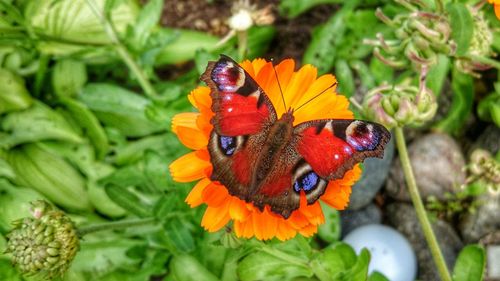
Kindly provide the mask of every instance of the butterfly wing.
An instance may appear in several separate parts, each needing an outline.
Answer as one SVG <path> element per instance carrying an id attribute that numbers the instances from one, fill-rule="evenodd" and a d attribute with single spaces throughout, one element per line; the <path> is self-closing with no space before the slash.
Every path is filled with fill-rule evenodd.
<path id="1" fill-rule="evenodd" d="M 222 55 L 217 62 L 210 62 L 201 79 L 211 88 L 212 108 L 214 115 L 211 121 L 214 127 L 211 133 L 208 148 L 214 169 L 211 178 L 220 182 L 227 187 L 230 194 L 248 201 L 251 192 L 250 183 L 255 172 L 255 164 L 270 128 L 277 118 L 275 110 L 270 100 L 264 92 L 248 73 L 229 57 Z"/>
<path id="2" fill-rule="evenodd" d="M 383 158 L 384 154 L 384 148 L 390 139 L 390 134 L 385 127 L 379 124 L 366 121 L 356 120 L 315 120 L 299 124 L 294 129 L 294 144 L 297 151 L 303 158 L 303 163 L 300 168 L 295 170 L 294 175 L 295 180 L 292 187 L 296 191 L 303 190 L 306 194 L 308 203 L 312 204 L 324 193 L 326 185 L 321 184 L 321 180 L 329 181 L 342 178 L 347 171 L 353 168 L 355 164 L 362 162 L 365 158 L 372 157 Z"/>
<path id="3" fill-rule="evenodd" d="M 211 89 L 212 105 L 212 110 L 215 114 L 211 122 L 214 126 L 216 133 L 220 135 L 227 136 L 251 135 L 259 133 L 265 126 L 269 126 L 276 121 L 277 117 L 275 110 L 270 100 L 264 92 L 248 73 L 233 60 L 227 56 L 221 55 L 221 58 L 216 62 L 210 62 L 206 70 L 201 78 Z"/>

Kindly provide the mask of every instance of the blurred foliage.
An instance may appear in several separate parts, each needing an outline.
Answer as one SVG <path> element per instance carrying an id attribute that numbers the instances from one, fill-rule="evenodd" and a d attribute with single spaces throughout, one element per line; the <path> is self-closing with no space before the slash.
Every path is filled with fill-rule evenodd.
<path id="1" fill-rule="evenodd" d="M 183 202 L 192 185 L 172 182 L 167 165 L 187 151 L 170 130 L 170 121 L 175 114 L 193 110 L 186 96 L 196 85 L 209 60 L 216 59 L 221 52 L 236 57 L 239 42 L 234 38 L 222 43 L 218 37 L 199 31 L 158 26 L 164 4 L 162 0 L 152 0 L 142 5 L 133 0 L 2 0 L 0 4 L 0 147 L 0 253 L 5 247 L 5 234 L 12 228 L 9 222 L 27 216 L 29 201 L 47 199 L 69 214 L 79 226 L 132 218 L 155 218 L 155 223 L 150 226 L 119 231 L 88 234 L 81 242 L 81 248 L 64 280 L 162 280 L 362 280 L 366 279 L 370 256 L 367 250 L 357 254 L 347 245 L 340 242 L 340 221 L 338 212 L 324 207 L 326 222 L 313 240 L 298 237 L 286 242 L 241 240 L 226 232 L 208 234 L 199 226 L 204 208 L 191 209 Z M 377 18 L 375 7 L 392 17 L 409 12 L 397 2 L 378 0 L 345 2 L 336 0 L 294 1 L 282 0 L 278 7 L 281 15 L 292 20 L 319 4 L 334 6 L 331 16 L 314 28 L 302 61 L 317 66 L 319 74 L 334 72 L 339 82 L 339 92 L 354 98 L 383 83 L 393 84 L 419 77 L 410 65 L 396 71 L 372 54 L 373 47 L 363 42 L 381 35 L 389 40 L 395 38 L 394 29 Z M 436 130 L 461 135 L 465 124 L 475 112 L 485 122 L 492 122 L 500 127 L 500 84 L 483 97 L 477 97 L 474 78 L 456 63 L 460 59 L 472 64 L 479 57 L 471 51 L 477 30 L 470 22 L 476 15 L 471 12 L 470 0 L 446 5 L 457 49 L 453 56 L 438 54 L 425 82 L 437 97 L 444 93 L 452 99 L 450 109 L 433 125 Z M 454 274 L 458 280 L 471 280 L 483 274 L 484 254 L 479 248 L 466 248 L 457 261 Z M 253 26 L 248 32 L 248 59 L 264 56 L 276 37 L 277 27 L 269 26 Z M 474 194 L 464 191 L 446 203 L 433 202 L 431 207 L 438 212 L 466 212 L 470 206 L 461 204 Z M 8 256 L 0 255 L 0 280 L 35 280 L 20 276 L 10 263 Z M 490 9 L 484 11 L 484 17 L 495 31 L 500 25 Z M 500 32 L 494 32 L 490 49 L 500 53 Z M 161 69 L 182 69 L 182 73 L 164 78 Z M 387 280 L 380 273 L 372 273 L 368 280 Z"/>

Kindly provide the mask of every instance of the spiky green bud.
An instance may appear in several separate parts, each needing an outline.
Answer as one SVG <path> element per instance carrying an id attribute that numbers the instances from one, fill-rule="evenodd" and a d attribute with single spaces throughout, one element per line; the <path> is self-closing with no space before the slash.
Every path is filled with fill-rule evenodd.
<path id="1" fill-rule="evenodd" d="M 21 272 L 32 275 L 36 274 L 40 274 L 50 279 L 62 275 L 67 271 L 79 248 L 79 239 L 77 233 L 76 228 L 70 218 L 61 211 L 55 210 L 45 201 L 36 201 L 32 203 L 32 217 L 21 219 L 14 222 L 14 227 L 11 232 L 7 235 L 7 252 L 11 255 L 13 264 L 17 266 Z"/>

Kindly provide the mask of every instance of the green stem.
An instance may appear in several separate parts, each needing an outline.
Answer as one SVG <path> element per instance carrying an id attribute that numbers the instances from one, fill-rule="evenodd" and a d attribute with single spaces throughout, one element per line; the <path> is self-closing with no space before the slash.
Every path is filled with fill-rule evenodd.
<path id="1" fill-rule="evenodd" d="M 146 75 L 134 59 L 126 47 L 122 43 L 119 38 L 118 35 L 112 25 L 106 17 L 101 12 L 93 2 L 93 0 L 85 0 L 94 13 L 98 18 L 101 22 L 109 38 L 113 44 L 118 54 L 128 67 L 135 76 L 139 84 L 144 91 L 144 92 L 148 97 L 153 98 L 158 97 L 158 94 L 148 79 Z"/>
<path id="2" fill-rule="evenodd" d="M 395 130 L 396 142 L 399 154 L 410 196 L 427 242 L 440 276 L 442 281 L 450 281 L 452 280 L 446 264 L 433 231 L 420 196 L 414 175 L 412 169 L 411 164 L 407 150 L 403 130 L 401 127 L 396 127 Z"/>
<path id="3" fill-rule="evenodd" d="M 96 224 L 80 227 L 79 227 L 77 231 L 79 236 L 82 237 L 87 234 L 94 232 L 107 230 L 111 230 L 124 229 L 131 227 L 146 225 L 153 223 L 155 219 L 151 217 L 150 218 L 132 219 L 104 223 Z"/>
<path id="4" fill-rule="evenodd" d="M 247 50 L 248 44 L 248 32 L 246 31 L 239 31 L 237 32 L 238 42 L 238 53 L 240 61 L 243 61 L 246 57 Z"/>
<path id="5" fill-rule="evenodd" d="M 444 5 L 442 0 L 435 0 L 436 5 L 436 9 L 438 13 L 442 14 L 444 11 Z"/>

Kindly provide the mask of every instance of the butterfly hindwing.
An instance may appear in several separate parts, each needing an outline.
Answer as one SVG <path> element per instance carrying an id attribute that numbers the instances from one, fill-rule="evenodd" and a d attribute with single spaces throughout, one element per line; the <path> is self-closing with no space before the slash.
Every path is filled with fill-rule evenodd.
<path id="1" fill-rule="evenodd" d="M 257 134 L 262 131 L 264 126 L 269 126 L 277 120 L 275 109 L 269 99 L 263 91 L 247 72 L 233 60 L 227 56 L 221 55 L 221 58 L 215 62 L 210 62 L 201 79 L 211 88 L 212 106 L 212 110 L 215 114 L 211 122 L 219 135 L 235 137 L 233 136 Z"/>

